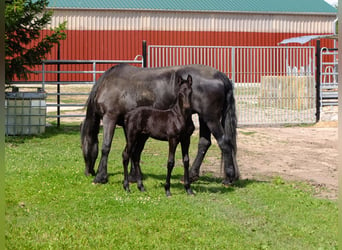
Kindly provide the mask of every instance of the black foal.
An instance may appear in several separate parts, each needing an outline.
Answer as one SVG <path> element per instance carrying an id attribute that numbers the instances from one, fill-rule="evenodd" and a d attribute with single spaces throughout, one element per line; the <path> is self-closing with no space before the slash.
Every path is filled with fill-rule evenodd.
<path id="1" fill-rule="evenodd" d="M 127 144 L 123 153 L 124 179 L 123 186 L 126 191 L 129 191 L 128 168 L 129 159 L 131 159 L 137 171 L 137 185 L 140 190 L 144 191 L 140 166 L 140 157 L 146 141 L 150 137 L 169 142 L 169 152 L 167 166 L 167 174 L 165 187 L 166 195 L 171 197 L 170 186 L 170 181 L 171 175 L 174 165 L 175 153 L 178 143 L 181 142 L 183 162 L 184 166 L 184 186 L 188 194 L 194 194 L 190 188 L 189 173 L 189 158 L 188 151 L 190 143 L 190 138 L 194 130 L 194 125 L 191 118 L 192 112 L 191 110 L 192 78 L 189 74 L 186 81 L 180 77 L 176 78 L 179 89 L 175 105 L 171 109 L 165 110 L 160 110 L 149 107 L 139 107 L 129 112 L 125 117 L 125 131 Z"/>

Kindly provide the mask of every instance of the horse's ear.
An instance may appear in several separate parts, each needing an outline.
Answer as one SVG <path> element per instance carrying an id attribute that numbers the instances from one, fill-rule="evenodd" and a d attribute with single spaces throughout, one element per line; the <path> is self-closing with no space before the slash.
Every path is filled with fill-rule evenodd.
<path id="1" fill-rule="evenodd" d="M 190 75 L 188 75 L 187 80 L 190 86 L 192 85 L 192 76 Z"/>

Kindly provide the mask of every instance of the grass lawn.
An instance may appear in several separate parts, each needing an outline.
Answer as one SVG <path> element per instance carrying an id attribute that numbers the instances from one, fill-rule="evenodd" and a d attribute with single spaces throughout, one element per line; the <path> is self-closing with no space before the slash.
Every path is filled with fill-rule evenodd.
<path id="1" fill-rule="evenodd" d="M 123 174 L 121 154 L 125 143 L 122 128 L 117 128 L 108 163 L 109 183 L 104 185 L 92 185 L 92 177 L 84 177 L 84 164 L 81 152 L 78 126 L 50 127 L 44 135 L 28 137 L 7 137 L 5 145 L 6 155 L 5 197 L 6 201 L 6 249 L 337 249 L 337 221 L 338 215 L 337 202 L 313 197 L 313 189 L 308 184 L 297 182 L 288 182 L 278 177 L 268 182 L 261 182 L 254 180 L 243 180 L 228 188 L 221 185 L 221 180 L 208 174 L 201 177 L 192 187 L 196 195 L 188 196 L 179 180 L 182 175 L 180 149 L 177 150 L 177 160 L 171 183 L 172 198 L 165 197 L 164 186 L 166 173 L 167 143 L 153 140 L 148 141 L 142 156 L 142 169 L 145 175 L 144 184 L 147 192 L 142 193 L 132 184 L 130 193 L 126 193 L 122 186 Z M 193 159 L 197 149 L 198 135 L 192 138 L 190 153 Z M 219 151 L 214 144 L 208 153 L 220 156 Z"/>

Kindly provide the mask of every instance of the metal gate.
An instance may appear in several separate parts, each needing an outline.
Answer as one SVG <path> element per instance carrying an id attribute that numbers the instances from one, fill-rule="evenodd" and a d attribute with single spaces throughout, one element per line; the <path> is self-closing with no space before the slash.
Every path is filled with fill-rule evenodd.
<path id="1" fill-rule="evenodd" d="M 316 109 L 315 68 L 316 64 L 315 51 L 315 47 L 236 47 L 226 46 L 222 47 L 204 46 L 162 46 L 150 45 L 148 48 L 148 67 L 160 67 L 176 65 L 199 64 L 203 64 L 211 66 L 225 73 L 234 83 L 239 125 L 266 125 L 312 123 L 316 122 Z"/>
<path id="2" fill-rule="evenodd" d="M 40 79 L 36 81 L 14 81 L 11 86 L 15 87 L 16 91 L 20 90 L 28 92 L 36 91 L 37 87 L 42 92 L 46 93 L 47 97 L 43 104 L 48 112 L 44 113 L 44 118 L 56 119 L 58 127 L 60 125 L 61 119 L 66 118 L 85 117 L 85 110 L 83 109 L 90 91 L 98 78 L 110 67 L 115 65 L 124 63 L 133 65 L 139 67 L 143 67 L 143 59 L 141 55 L 137 55 L 134 60 L 44 60 L 37 71 L 33 71 Z M 31 105 L 29 102 L 22 105 L 18 108 L 13 110 L 20 110 L 29 108 Z M 14 117 L 20 118 L 21 114 L 17 112 L 11 115 Z"/>
<path id="3" fill-rule="evenodd" d="M 326 47 L 320 49 L 320 61 L 321 59 L 320 68 L 320 78 L 321 88 L 320 90 L 321 106 L 338 106 L 338 57 L 337 59 L 338 53 L 338 48 L 324 48 Z"/>

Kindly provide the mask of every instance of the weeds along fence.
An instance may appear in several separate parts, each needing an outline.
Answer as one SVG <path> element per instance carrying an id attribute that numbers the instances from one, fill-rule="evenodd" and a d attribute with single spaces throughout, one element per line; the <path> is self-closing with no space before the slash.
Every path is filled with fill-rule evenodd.
<path id="1" fill-rule="evenodd" d="M 206 46 L 156 46 L 152 45 L 147 48 L 149 57 L 148 64 L 149 67 L 161 67 L 174 65 L 203 64 L 209 65 L 225 73 L 233 82 L 235 86 L 235 96 L 236 100 L 239 125 L 272 125 L 283 124 L 314 123 L 317 119 L 316 115 L 317 111 L 317 106 L 315 72 L 316 62 L 315 47 L 286 47 L 282 46 L 274 47 L 218 47 L 214 46 L 210 47 Z"/>

